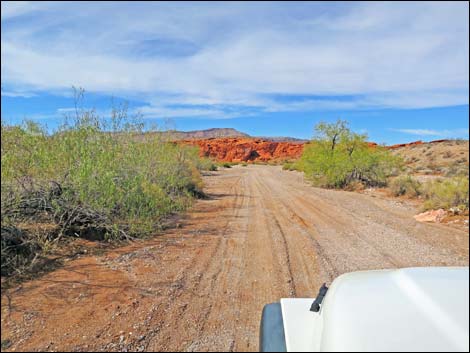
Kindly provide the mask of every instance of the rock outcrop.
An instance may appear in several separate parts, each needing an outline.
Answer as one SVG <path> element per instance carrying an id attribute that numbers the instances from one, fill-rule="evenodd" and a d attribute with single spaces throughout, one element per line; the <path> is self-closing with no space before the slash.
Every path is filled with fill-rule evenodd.
<path id="1" fill-rule="evenodd" d="M 419 214 L 414 216 L 414 219 L 420 222 L 433 222 L 440 223 L 448 213 L 446 211 L 442 209 L 437 209 L 439 210 L 430 210 Z"/>
<path id="2" fill-rule="evenodd" d="M 297 159 L 301 156 L 304 144 L 300 143 L 280 142 L 269 141 L 261 139 L 239 138 L 211 138 L 213 139 L 190 140 L 178 141 L 181 143 L 200 147 L 200 155 L 204 157 L 209 157 L 219 161 L 236 162 L 261 161 Z"/>
<path id="3" fill-rule="evenodd" d="M 273 161 L 280 161 L 298 159 L 302 154 L 304 146 L 307 142 L 301 140 L 297 141 L 274 141 L 267 138 L 258 138 L 247 136 L 238 136 L 234 137 L 224 137 L 206 138 L 198 139 L 194 138 L 188 139 L 175 139 L 175 142 L 188 145 L 199 146 L 201 157 L 209 157 L 216 160 L 226 162 Z M 384 146 L 387 149 L 393 150 L 427 144 L 444 142 L 449 140 L 437 140 L 429 142 L 424 142 L 420 140 L 408 143 Z M 376 142 L 366 142 L 370 148 L 375 148 L 379 146 Z M 221 130 L 230 130 L 228 129 L 218 129 Z M 230 131 L 223 131 L 228 133 Z"/>
<path id="4" fill-rule="evenodd" d="M 418 141 L 410 142 L 411 143 L 398 144 L 387 146 L 388 149 L 395 149 L 403 147 L 409 147 L 415 145 L 420 145 L 424 143 L 423 141 L 419 140 Z"/>

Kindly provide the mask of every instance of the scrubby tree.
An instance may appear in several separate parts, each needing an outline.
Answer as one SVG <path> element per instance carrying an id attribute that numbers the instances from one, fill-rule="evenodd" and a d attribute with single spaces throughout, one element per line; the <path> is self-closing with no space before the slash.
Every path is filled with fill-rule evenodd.
<path id="1" fill-rule="evenodd" d="M 343 188 L 355 182 L 359 182 L 367 186 L 375 186 L 384 185 L 388 177 L 400 168 L 400 158 L 394 156 L 382 146 L 367 143 L 367 135 L 352 132 L 347 121 L 339 120 L 333 123 L 322 122 L 316 125 L 314 138 L 305 148 L 299 166 L 316 185 L 335 188 Z"/>

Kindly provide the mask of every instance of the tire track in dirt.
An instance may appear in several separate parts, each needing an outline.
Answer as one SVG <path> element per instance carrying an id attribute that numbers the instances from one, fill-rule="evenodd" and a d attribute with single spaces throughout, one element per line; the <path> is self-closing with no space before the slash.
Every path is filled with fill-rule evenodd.
<path id="1" fill-rule="evenodd" d="M 293 202 L 287 194 L 283 193 L 283 189 L 276 185 L 278 192 L 278 197 L 271 207 L 279 214 L 283 214 L 285 220 L 294 220 L 294 222 L 289 224 L 291 228 L 289 233 L 295 236 L 291 241 L 298 246 L 295 253 L 301 263 L 304 270 L 302 275 L 299 280 L 307 278 L 310 280 L 315 276 L 307 270 L 315 267 L 315 272 L 319 273 L 319 278 L 311 283 L 304 283 L 304 291 L 303 296 L 312 296 L 323 282 L 330 282 L 340 273 L 335 265 L 325 252 L 317 239 L 319 234 L 315 224 L 308 225 L 303 218 L 298 215 L 286 201 Z M 269 177 L 264 177 L 265 183 L 264 188 L 267 193 L 270 189 L 268 186 Z M 310 263 L 306 263 L 305 259 L 309 258 L 313 253 L 316 259 Z M 302 234 L 302 238 L 298 237 Z"/>
<path id="2" fill-rule="evenodd" d="M 273 217 L 280 228 L 284 228 L 284 240 L 286 243 L 286 249 L 291 249 L 289 256 L 295 264 L 296 272 L 290 271 L 293 275 L 293 282 L 301 289 L 298 294 L 305 297 L 314 295 L 322 281 L 331 280 L 338 273 L 333 264 L 323 251 L 314 237 L 307 231 L 308 237 L 299 237 L 300 233 L 305 235 L 306 228 L 310 228 L 304 223 L 302 229 L 297 222 L 291 222 L 292 219 L 304 221 L 283 201 L 284 197 L 277 185 L 268 186 L 268 178 L 264 177 L 258 178 L 258 187 L 263 190 L 264 200 L 268 205 Z M 276 190 L 276 196 L 273 196 L 272 190 Z"/>
<path id="3" fill-rule="evenodd" d="M 244 189 L 239 185 L 243 183 L 242 177 L 238 177 L 233 183 L 227 191 L 231 194 L 233 193 L 233 199 L 230 199 L 230 204 L 223 207 L 229 214 L 225 215 L 225 222 L 223 226 L 217 230 L 217 235 L 213 238 L 217 245 L 208 255 L 205 262 L 197 272 L 197 278 L 192 284 L 191 288 L 184 288 L 186 298 L 180 298 L 186 303 L 192 301 L 194 306 L 201 308 L 196 319 L 190 318 L 185 318 L 185 313 L 188 308 L 188 304 L 183 304 L 184 311 L 177 309 L 182 306 L 176 305 L 177 312 L 169 311 L 168 317 L 177 317 L 182 321 L 187 320 L 194 324 L 187 326 L 182 336 L 187 335 L 187 340 L 191 342 L 187 347 L 181 347 L 180 350 L 197 350 L 199 341 L 203 341 L 203 338 L 206 324 L 213 309 L 215 287 L 219 278 L 223 271 L 223 266 L 220 266 L 220 262 L 228 255 L 227 235 L 231 234 L 231 225 L 238 216 L 243 208 L 243 204 L 246 200 L 240 192 Z M 174 327 L 170 326 L 161 330 L 157 336 L 151 339 L 151 344 L 147 347 L 153 350 L 158 350 L 163 341 L 170 346 L 175 343 L 170 341 L 174 338 Z M 185 272 L 192 274 L 202 258 L 195 257 L 194 262 L 189 265 Z M 161 323 L 174 321 L 170 318 L 166 320 L 160 319 Z M 192 316 L 191 312 L 188 316 Z"/>

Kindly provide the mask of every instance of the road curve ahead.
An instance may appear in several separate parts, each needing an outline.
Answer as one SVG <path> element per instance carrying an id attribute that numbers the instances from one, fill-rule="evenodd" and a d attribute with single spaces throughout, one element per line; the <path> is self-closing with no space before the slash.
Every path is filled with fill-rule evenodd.
<path id="1" fill-rule="evenodd" d="M 445 225 L 417 223 L 412 216 L 416 210 L 395 201 L 356 193 L 313 188 L 303 181 L 302 174 L 270 166 L 238 166 L 213 173 L 205 178 L 209 199 L 198 201 L 190 213 L 174 228 L 162 236 L 96 255 L 86 256 L 69 262 L 62 268 L 5 293 L 2 298 L 2 336 L 11 340 L 10 350 L 90 350 L 185 351 L 257 351 L 259 321 L 263 305 L 287 297 L 313 297 L 323 282 L 329 282 L 342 273 L 359 270 L 424 266 L 468 265 L 468 233 Z"/>

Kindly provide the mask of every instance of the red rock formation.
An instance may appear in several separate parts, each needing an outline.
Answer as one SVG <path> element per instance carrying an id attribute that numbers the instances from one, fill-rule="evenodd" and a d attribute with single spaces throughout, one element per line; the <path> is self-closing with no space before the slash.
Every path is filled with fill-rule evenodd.
<path id="1" fill-rule="evenodd" d="M 414 145 L 419 145 L 424 143 L 423 141 L 419 140 L 413 142 L 401 144 L 397 144 L 389 146 L 386 147 L 389 149 L 394 149 L 404 147 L 408 147 Z"/>
<path id="2" fill-rule="evenodd" d="M 190 140 L 178 141 L 181 143 L 200 147 L 200 156 L 209 157 L 221 161 L 236 162 L 259 161 L 294 159 L 298 158 L 302 155 L 303 143 L 275 142 L 260 139 L 240 138 L 211 138 L 213 139 Z"/>
<path id="3" fill-rule="evenodd" d="M 440 140 L 435 140 L 428 142 L 431 143 L 435 143 L 448 142 L 452 140 L 444 139 L 438 139 Z"/>
<path id="4" fill-rule="evenodd" d="M 233 138 L 228 137 L 226 138 L 217 138 L 186 140 L 177 141 L 177 143 L 198 146 L 200 150 L 200 156 L 205 157 L 209 157 L 219 161 L 234 162 L 263 161 L 296 159 L 301 156 L 305 143 L 283 142 L 269 141 L 264 139 L 256 138 L 235 137 Z M 394 149 L 424 144 L 422 140 L 406 143 L 386 146 L 387 149 Z M 379 146 L 373 142 L 367 142 L 367 145 L 372 148 Z M 448 140 L 436 140 L 429 143 L 443 142 Z"/>

